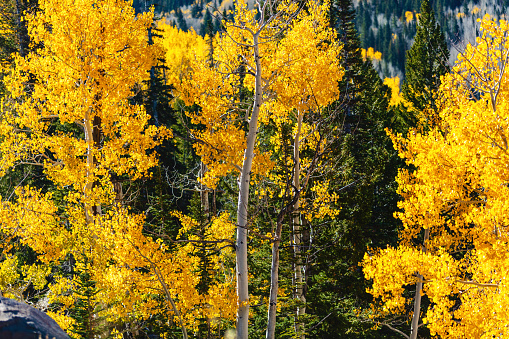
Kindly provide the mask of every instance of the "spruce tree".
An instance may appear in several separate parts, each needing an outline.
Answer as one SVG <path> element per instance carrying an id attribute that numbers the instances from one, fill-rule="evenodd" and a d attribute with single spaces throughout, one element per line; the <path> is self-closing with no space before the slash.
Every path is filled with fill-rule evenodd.
<path id="1" fill-rule="evenodd" d="M 214 31 L 214 26 L 212 16 L 209 10 L 207 9 L 205 13 L 204 18 L 202 24 L 200 28 L 200 35 L 204 36 L 206 35 L 213 36 L 215 32 Z"/>
<path id="2" fill-rule="evenodd" d="M 183 31 L 187 32 L 189 28 L 188 27 L 187 23 L 180 8 L 179 7 L 176 11 L 177 24 L 179 29 Z"/>
<path id="3" fill-rule="evenodd" d="M 99 292 L 96 286 L 96 282 L 92 278 L 90 270 L 90 263 L 87 257 L 85 257 L 84 262 L 80 263 L 75 267 L 74 280 L 75 285 L 74 288 L 75 301 L 69 312 L 69 316 L 75 320 L 70 329 L 71 332 L 80 338 L 85 339 L 92 339 L 101 333 L 101 324 L 104 320 L 99 314 L 101 310 L 99 303 L 96 298 L 96 296 Z"/>
<path id="4" fill-rule="evenodd" d="M 415 118 L 429 109 L 431 112 L 436 111 L 437 107 L 435 93 L 440 84 L 440 76 L 445 75 L 449 70 L 448 63 L 449 53 L 444 36 L 439 25 L 436 20 L 432 9 L 429 0 L 422 0 L 420 14 L 414 43 L 406 55 L 405 74 L 405 79 L 402 89 L 403 98 L 412 105 L 411 111 Z"/>
<path id="5" fill-rule="evenodd" d="M 333 220 L 310 221 L 308 232 L 313 235 L 309 252 L 314 254 L 309 257 L 307 294 L 308 318 L 308 338 L 385 338 L 393 334 L 387 329 L 372 331 L 372 325 L 358 320 L 354 314 L 354 308 L 367 307 L 370 301 L 365 292 L 366 287 L 362 272 L 356 267 L 367 247 L 396 241 L 398 223 L 391 217 L 396 208 L 397 196 L 395 192 L 394 178 L 397 173 L 397 157 L 383 129 L 389 125 L 388 104 L 389 93 L 370 61 L 363 61 L 360 52 L 360 42 L 354 25 L 355 13 L 351 0 L 335 0 L 330 11 L 331 23 L 338 31 L 338 38 L 343 44 L 341 64 L 345 69 L 345 75 L 339 84 L 340 96 L 333 109 L 340 112 L 336 123 L 340 135 L 332 155 L 335 170 L 328 174 L 333 191 L 339 195 L 338 204 L 342 210 Z"/>

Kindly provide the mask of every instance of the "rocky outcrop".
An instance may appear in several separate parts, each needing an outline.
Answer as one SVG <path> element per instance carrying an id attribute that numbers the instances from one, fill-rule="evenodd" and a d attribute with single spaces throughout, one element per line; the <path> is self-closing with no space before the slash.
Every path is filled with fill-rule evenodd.
<path id="1" fill-rule="evenodd" d="M 69 337 L 58 325 L 55 321 L 42 311 L 23 303 L 10 299 L 0 297 L 0 339 L 7 339 L 69 339 Z"/>

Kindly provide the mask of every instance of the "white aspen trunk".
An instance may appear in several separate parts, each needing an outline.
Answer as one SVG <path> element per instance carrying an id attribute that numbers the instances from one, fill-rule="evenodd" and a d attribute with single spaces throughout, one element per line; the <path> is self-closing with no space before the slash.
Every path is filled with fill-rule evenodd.
<path id="1" fill-rule="evenodd" d="M 205 214 L 207 221 L 210 220 L 209 211 L 210 210 L 209 206 L 208 189 L 205 185 L 201 184 L 200 185 L 200 194 L 201 206 L 204 214 Z M 203 178 L 205 174 L 207 171 L 207 167 L 205 163 L 201 162 L 200 165 L 200 178 Z"/>
<path id="2" fill-rule="evenodd" d="M 411 331 L 409 339 L 416 339 L 417 337 L 419 323 L 421 303 L 422 294 L 423 278 L 422 274 L 418 274 L 419 283 L 417 281 L 414 303 L 414 311 L 412 320 L 411 325 Z M 422 249 L 425 254 L 426 252 L 426 243 L 429 238 L 429 228 L 425 229 L 423 247 Z"/>
<path id="3" fill-rule="evenodd" d="M 303 266 L 301 262 L 301 245 L 302 241 L 301 216 L 299 211 L 300 207 L 300 196 L 298 191 L 301 189 L 300 178 L 300 141 L 303 117 L 302 113 L 298 112 L 297 121 L 297 132 L 294 139 L 294 169 L 293 182 L 295 189 L 295 194 L 299 196 L 299 197 L 295 202 L 293 208 L 294 213 L 293 220 L 293 228 L 294 256 L 295 264 L 294 268 L 295 296 L 299 303 L 297 307 L 294 323 L 294 328 L 300 339 L 305 339 L 304 326 L 301 322 L 302 317 L 306 311 L 305 303 L 306 301 L 303 286 L 303 277 L 302 272 Z"/>
<path id="4" fill-rule="evenodd" d="M 268 317 L 268 321 L 266 333 L 266 339 L 275 339 L 275 332 L 277 304 L 279 257 L 279 249 L 282 227 L 282 220 L 278 220 L 275 237 L 272 249 L 271 276 L 271 283 L 269 299 Z M 303 287 L 302 264 L 297 261 L 300 256 L 301 233 L 300 222 L 300 216 L 298 212 L 300 205 L 299 197 L 291 208 L 295 213 L 293 220 L 294 241 L 295 269 L 294 276 L 295 288 L 295 295 L 300 301 L 305 302 L 305 297 L 303 293 Z M 298 125 L 294 143 L 294 154 L 295 164 L 293 184 L 295 188 L 294 194 L 299 195 L 300 185 L 300 155 L 299 150 L 303 116 L 299 112 L 298 119 Z M 303 332 L 304 328 L 299 321 L 299 316 L 305 314 L 305 307 L 298 307 L 295 319 L 295 332 Z M 304 332 L 298 337 L 305 338 Z"/>
<path id="5" fill-rule="evenodd" d="M 100 143 L 101 123 L 98 117 L 96 122 L 92 119 L 90 115 L 92 109 L 90 109 L 85 114 L 84 122 L 83 122 L 85 134 L 85 141 L 87 145 L 87 151 L 86 160 L 87 164 L 86 169 L 86 174 L 87 182 L 84 188 L 85 202 L 85 206 L 84 206 L 87 223 L 93 222 L 94 215 L 101 215 L 101 206 L 89 201 L 93 191 L 94 185 L 94 180 L 89 179 L 94 175 L 94 171 L 97 161 L 94 155 L 94 149 L 100 147 Z"/>
<path id="6" fill-rule="evenodd" d="M 94 146 L 93 133 L 93 129 L 92 122 L 90 118 L 90 113 L 88 110 L 85 115 L 84 122 L 85 137 L 85 141 L 87 145 L 87 156 L 86 177 L 89 179 L 93 172 L 94 164 L 93 150 Z M 87 199 L 92 191 L 93 185 L 93 181 L 87 180 L 87 183 L 84 189 L 85 201 L 85 212 L 87 224 L 93 222 L 93 213 L 92 206 Z"/>
<path id="7" fill-rule="evenodd" d="M 271 283 L 269 299 L 268 316 L 268 321 L 266 333 L 266 339 L 274 339 L 275 337 L 276 314 L 277 310 L 277 303 L 278 281 L 279 255 L 279 249 L 281 233 L 282 226 L 282 222 L 278 221 L 276 229 L 275 240 L 272 247 L 271 277 Z"/>
<path id="8" fill-rule="evenodd" d="M 248 285 L 247 246 L 247 235 L 248 207 L 250 178 L 254 152 L 257 130 L 257 124 L 260 108 L 263 102 L 262 93 L 262 73 L 258 42 L 259 36 L 258 33 L 253 36 L 253 49 L 256 68 L 255 79 L 254 103 L 252 113 L 249 122 L 249 127 L 241 174 L 240 174 L 237 216 L 236 264 L 238 305 L 237 316 L 237 339 L 248 339 L 249 301 Z"/>

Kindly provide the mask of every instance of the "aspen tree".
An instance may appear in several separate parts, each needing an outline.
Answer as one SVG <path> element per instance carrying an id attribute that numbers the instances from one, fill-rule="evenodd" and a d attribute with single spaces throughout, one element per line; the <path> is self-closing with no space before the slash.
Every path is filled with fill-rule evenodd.
<path id="1" fill-rule="evenodd" d="M 15 192 L 16 200 L 2 203 L 2 232 L 34 250 L 45 265 L 52 266 L 71 256 L 78 262 L 83 254 L 92 264 L 95 282 L 106 290 L 111 290 L 106 262 L 114 259 L 105 255 L 111 246 L 101 234 L 105 224 L 119 221 L 112 213 L 115 209 L 121 214 L 126 213 L 113 206 L 114 193 L 110 175 L 142 177 L 156 162 L 156 153 L 146 153 L 170 133 L 166 130 L 148 126 L 149 117 L 141 107 L 127 103 L 138 81 L 145 79 L 158 49 L 147 45 L 147 30 L 153 15 L 148 13 L 134 20 L 134 13 L 128 2 L 107 1 L 93 2 L 39 1 L 40 12 L 25 15 L 32 45 L 41 47 L 24 56 L 22 52 L 15 57 L 15 68 L 5 82 L 11 96 L 11 109 L 5 112 L 1 124 L 2 141 L 0 148 L 2 155 L 1 170 L 3 174 L 11 168 L 28 164 L 41 167 L 45 176 L 55 184 L 57 190 L 64 192 L 64 206 L 57 206 L 52 195 L 27 186 L 21 187 Z M 53 277 L 54 284 L 49 287 L 58 295 L 58 282 L 61 277 Z"/>
<path id="2" fill-rule="evenodd" d="M 321 110 L 339 97 L 338 84 L 345 72 L 339 65 L 339 55 L 342 46 L 335 39 L 335 31 L 329 27 L 327 16 L 329 2 L 320 5 L 313 3 L 309 4 L 309 9 L 300 13 L 291 25 L 285 37 L 278 42 L 273 65 L 277 67 L 282 63 L 286 66 L 279 77 L 275 78 L 273 88 L 276 97 L 267 105 L 262 121 L 267 124 L 271 121 L 280 129 L 276 134 L 281 135 L 283 126 L 291 126 L 293 130 L 293 164 L 284 164 L 293 167 L 292 179 L 293 191 L 293 203 L 288 212 L 292 212 L 293 242 L 295 266 L 294 275 L 294 293 L 298 303 L 295 322 L 295 331 L 301 338 L 305 337 L 302 319 L 306 312 L 306 301 L 304 291 L 304 267 L 302 263 L 302 232 L 302 222 L 306 219 L 312 219 L 311 215 L 301 211 L 305 205 L 318 206 L 322 200 L 335 200 L 325 189 L 320 192 L 320 185 L 328 186 L 323 182 L 317 185 L 309 185 L 309 179 L 320 165 L 325 165 L 320 160 L 331 141 L 336 139 L 331 135 L 320 135 L 321 130 L 319 125 L 327 123 L 308 117 L 313 114 L 319 118 Z M 279 264 L 275 259 L 279 257 L 278 251 L 280 242 L 276 241 L 272 246 L 273 260 L 271 270 L 271 284 L 267 333 L 267 338 L 274 338 L 278 281 L 277 268 Z M 316 218 L 320 214 L 334 216 L 334 212 L 319 207 L 314 210 Z M 309 203 L 302 197 L 310 190 L 316 193 L 315 202 Z M 278 190 L 283 191 L 286 184 L 282 177 L 272 179 L 281 186 Z M 314 155 L 301 160 L 301 152 L 307 148 Z M 281 224 L 282 220 L 278 220 L 276 239 L 281 237 Z M 277 116 L 272 115 L 273 112 L 278 112 Z M 322 44 L 326 40 L 329 44 Z"/>
<path id="3" fill-rule="evenodd" d="M 267 94 L 263 79 L 267 81 L 268 77 L 262 75 L 262 56 L 269 55 L 274 52 L 274 45 L 269 43 L 279 33 L 283 32 L 299 8 L 295 3 L 284 3 L 278 8 L 270 2 L 259 5 L 260 17 L 256 20 L 254 11 L 248 11 L 246 3 L 238 2 L 234 23 L 225 23 L 225 35 L 218 45 L 216 59 L 217 68 L 212 69 L 205 63 L 195 64 L 193 78 L 182 86 L 181 90 L 188 103 L 198 103 L 202 108 L 202 112 L 192 116 L 193 122 L 203 124 L 206 128 L 205 132 L 194 131 L 196 137 L 203 142 L 196 145 L 196 150 L 209 169 L 202 181 L 209 187 L 215 187 L 219 177 L 237 170 L 241 173 L 238 180 L 239 188 L 237 215 L 236 272 L 238 305 L 237 316 L 237 338 L 248 338 L 249 297 L 248 289 L 247 244 L 248 222 L 248 202 L 251 173 L 262 173 L 271 167 L 268 157 L 257 157 L 265 160 L 253 167 L 259 113 Z M 232 106 L 231 100 L 235 98 L 239 80 L 239 71 L 241 67 L 247 68 L 254 81 L 245 82 L 246 86 L 254 91 L 254 100 L 251 109 L 246 109 L 243 119 L 236 123 L 237 117 L 228 113 Z M 239 123 L 246 122 L 248 132 L 244 133 Z"/>
<path id="4" fill-rule="evenodd" d="M 505 337 L 509 334 L 507 324 L 508 290 L 506 280 L 508 268 L 507 246 L 508 240 L 507 224 L 508 178 L 507 146 L 508 114 L 507 99 L 508 95 L 509 27 L 506 20 L 494 21 L 487 15 L 481 22 L 480 33 L 475 46 L 468 45 L 464 53 L 460 55 L 452 73 L 443 77 L 438 96 L 441 100 L 438 118 L 428 131 L 411 130 L 406 138 L 396 135 L 391 136 L 401 156 L 414 167 L 415 171 L 401 170 L 398 176 L 399 192 L 403 198 L 399 205 L 402 211 L 395 214 L 403 223 L 404 228 L 400 235 L 400 245 L 396 248 L 390 247 L 365 256 L 363 263 L 366 279 L 373 279 L 373 285 L 369 291 L 379 302 L 378 314 L 402 314 L 413 302 L 404 296 L 405 286 L 415 284 L 422 287 L 419 295 L 428 299 L 431 306 L 424 310 L 415 307 L 409 338 L 415 337 L 417 327 L 425 324 L 433 335 L 443 338 L 482 338 Z"/>
<path id="5" fill-rule="evenodd" d="M 297 3 L 287 2 L 276 3 L 266 2 L 258 5 L 257 10 L 248 10 L 244 3 L 239 3 L 233 23 L 225 22 L 225 32 L 218 39 L 215 51 L 213 69 L 205 62 L 194 62 L 192 76 L 176 86 L 187 104 L 197 103 L 202 109 L 197 113 L 191 113 L 192 122 L 202 124 L 206 129 L 191 131 L 198 141 L 194 147 L 208 168 L 202 181 L 209 187 L 215 187 L 221 177 L 231 173 L 238 173 L 239 190 L 237 216 L 237 291 L 238 297 L 237 332 L 238 338 L 247 338 L 249 303 L 247 266 L 248 201 L 251 176 L 266 177 L 274 164 L 270 154 L 260 152 L 258 146 L 262 142 L 256 137 L 261 127 L 272 118 L 281 123 L 291 123 L 293 114 L 302 130 L 305 110 L 318 110 L 337 97 L 337 82 L 343 74 L 337 63 L 337 57 L 340 49 L 327 26 L 325 17 L 326 5 L 309 4 L 310 12 L 300 13 L 301 9 Z M 274 234 L 271 294 L 269 304 L 269 323 L 267 329 L 267 337 L 272 338 L 274 334 L 279 258 L 279 247 L 282 223 Z M 253 91 L 252 106 L 238 101 L 239 85 Z M 298 160 L 302 131 L 296 133 L 295 155 Z M 291 208 L 299 208 L 298 197 L 303 186 L 299 184 L 295 192 L 296 202 Z M 295 177 L 301 176 L 297 160 Z M 313 127 L 306 125 L 306 133 L 312 134 Z M 296 235 L 301 231 L 296 223 Z"/>
<path id="6" fill-rule="evenodd" d="M 112 176 L 119 176 L 134 180 L 148 175 L 149 169 L 157 164 L 157 155 L 153 149 L 172 134 L 168 129 L 148 124 L 150 117 L 140 105 L 132 104 L 131 99 L 149 75 L 149 71 L 162 51 L 159 45 L 149 45 L 146 30 L 151 26 L 153 13 L 149 12 L 136 16 L 130 2 L 113 0 L 40 0 L 40 10 L 25 17 L 32 44 L 41 47 L 25 56 L 15 56 L 15 68 L 5 81 L 11 96 L 9 110 L 5 108 L 0 126 L 1 172 L 27 164 L 42 167 L 42 173 L 55 185 L 56 194 L 26 185 L 20 185 L 11 198 L 3 199 L 0 209 L 0 219 L 4 262 L 14 262 L 9 256 L 16 244 L 30 247 L 37 255 L 42 271 L 28 270 L 23 276 L 49 276 L 49 302 L 62 307 L 50 313 L 63 327 L 71 326 L 67 311 L 74 302 L 73 287 L 79 281 L 70 274 L 50 273 L 50 269 L 65 261 L 88 262 L 87 271 L 99 292 L 95 295 L 97 302 L 103 304 L 110 327 L 117 323 L 142 322 L 156 314 L 174 319 L 186 338 L 186 329 L 195 327 L 199 312 L 213 318 L 230 318 L 235 310 L 230 306 L 232 281 L 227 279 L 217 280 L 206 296 L 200 296 L 195 287 L 200 278 L 196 273 L 199 262 L 190 256 L 193 248 L 188 242 L 174 251 L 160 239 L 148 238 L 144 232 L 145 216 L 132 214 L 128 208 L 116 203 Z M 233 227 L 225 214 L 211 220 L 211 232 L 205 239 L 214 242 Z M 182 235 L 193 222 L 182 218 Z M 219 266 L 220 257 L 214 256 L 211 264 Z M 1 270 L 8 270 L 8 265 L 0 265 Z M 226 250 L 221 256 L 232 256 Z M 207 305 L 205 311 L 197 305 Z M 9 272 L 11 278 L 17 273 Z"/>

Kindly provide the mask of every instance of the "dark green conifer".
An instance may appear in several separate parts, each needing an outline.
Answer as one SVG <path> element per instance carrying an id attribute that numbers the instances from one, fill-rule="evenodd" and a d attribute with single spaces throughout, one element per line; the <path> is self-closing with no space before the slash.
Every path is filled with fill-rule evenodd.
<path id="1" fill-rule="evenodd" d="M 202 6 L 201 2 L 196 2 L 191 8 L 191 16 L 194 18 L 198 18 L 202 16 L 203 4 Z"/>
<path id="2" fill-rule="evenodd" d="M 176 11 L 176 15 L 178 27 L 181 30 L 187 32 L 188 30 L 188 26 L 186 21 L 180 8 L 179 7 Z"/>
<path id="3" fill-rule="evenodd" d="M 208 8 L 205 13 L 203 21 L 200 30 L 200 35 L 204 36 L 206 35 L 213 36 L 214 34 L 214 26 L 212 16 Z"/>
<path id="4" fill-rule="evenodd" d="M 307 326 L 308 338 L 384 338 L 384 331 L 373 331 L 370 325 L 362 322 L 354 316 L 353 309 L 360 306 L 366 307 L 370 301 L 365 292 L 366 284 L 358 264 L 369 245 L 395 242 L 398 223 L 391 217 L 396 208 L 395 177 L 398 170 L 393 161 L 398 159 L 383 129 L 389 125 L 388 105 L 389 93 L 370 61 L 363 61 L 360 52 L 360 43 L 354 26 L 355 12 L 351 0 L 335 0 L 331 9 L 331 24 L 338 30 L 338 38 L 343 44 L 341 63 L 345 70 L 345 75 L 339 84 L 340 98 L 334 105 L 333 111 L 338 113 L 335 123 L 340 130 L 334 150 L 331 154 L 336 169 L 326 174 L 330 179 L 330 186 L 339 196 L 338 204 L 341 209 L 340 214 L 331 220 L 311 221 L 309 233 L 314 235 L 309 245 L 311 256 L 306 259 L 311 263 L 307 269 L 308 281 L 306 300 L 309 318 Z"/>
<path id="5" fill-rule="evenodd" d="M 434 111 L 437 109 L 435 93 L 440 84 L 440 76 L 445 75 L 449 70 L 448 63 L 449 53 L 444 36 L 439 25 L 436 20 L 432 9 L 429 0 L 422 0 L 420 14 L 414 43 L 406 55 L 405 74 L 405 79 L 402 89 L 402 94 L 405 100 L 411 103 L 414 109 L 417 114 L 423 113 L 427 109 Z"/>
<path id="6" fill-rule="evenodd" d="M 89 268 L 90 266 L 87 258 L 85 257 L 84 261 L 80 267 L 81 268 L 76 267 L 74 292 L 73 295 L 77 296 L 73 305 L 70 309 L 69 316 L 76 321 L 71 326 L 70 331 L 82 339 L 92 339 L 102 334 L 100 325 L 104 320 L 99 316 L 100 310 L 100 306 L 96 299 L 96 296 L 99 291 L 96 286 L 96 282 L 92 278 Z"/>

